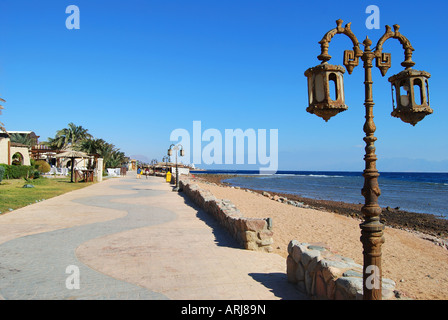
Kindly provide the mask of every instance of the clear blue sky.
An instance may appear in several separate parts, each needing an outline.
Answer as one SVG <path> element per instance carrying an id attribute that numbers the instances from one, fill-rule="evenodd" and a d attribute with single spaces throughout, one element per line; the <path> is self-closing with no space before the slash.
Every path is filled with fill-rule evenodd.
<path id="1" fill-rule="evenodd" d="M 386 41 L 383 51 L 392 53 L 392 67 L 384 79 L 377 68 L 373 68 L 378 165 L 379 171 L 448 171 L 448 115 L 446 100 L 448 70 L 444 66 L 445 53 L 448 48 L 446 38 L 448 6 L 445 1 L 386 1 L 208 0 L 136 0 L 120 1 L 78 0 L 62 1 L 2 0 L 0 4 L 0 96 L 7 101 L 0 119 L 8 130 L 34 130 L 44 141 L 71 122 L 89 129 L 90 134 L 114 144 L 128 155 L 140 155 L 161 160 L 170 144 L 170 133 L 177 128 L 192 130 L 193 121 L 201 121 L 203 130 L 213 128 L 223 132 L 227 129 L 279 129 L 279 170 L 363 170 L 364 72 L 361 63 L 351 75 L 344 74 L 347 110 L 327 122 L 307 112 L 307 86 L 304 70 L 318 64 L 320 49 L 318 42 L 327 31 L 335 27 L 337 18 L 352 23 L 352 29 L 361 42 L 367 35 L 375 43 L 384 32 L 384 25 L 400 24 L 403 35 L 409 38 L 414 48 L 415 69 L 431 72 L 430 97 L 434 112 L 415 127 L 390 116 L 392 110 L 390 85 L 386 78 L 401 71 L 404 54 L 397 40 Z M 337 35 L 330 44 L 331 64 L 342 64 L 343 50 L 353 48 L 347 36 Z M 68 30 L 65 25 L 67 5 L 77 5 L 80 10 L 80 30 Z M 380 8 L 380 30 L 366 29 L 366 7 L 373 4 Z"/>

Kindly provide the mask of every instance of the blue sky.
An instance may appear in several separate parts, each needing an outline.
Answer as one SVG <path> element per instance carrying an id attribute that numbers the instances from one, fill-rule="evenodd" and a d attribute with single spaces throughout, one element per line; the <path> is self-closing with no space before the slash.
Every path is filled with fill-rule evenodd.
<path id="1" fill-rule="evenodd" d="M 326 32 L 335 27 L 338 18 L 352 23 L 352 29 L 360 42 L 367 36 L 375 43 L 384 32 L 384 25 L 399 24 L 401 33 L 410 39 L 414 49 L 415 69 L 431 72 L 430 87 L 431 106 L 435 112 L 414 127 L 390 116 L 392 109 L 391 89 L 387 78 L 401 71 L 404 55 L 400 44 L 394 38 L 386 42 L 383 51 L 392 53 L 392 67 L 384 79 L 377 68 L 373 69 L 378 166 L 379 171 L 448 171 L 448 112 L 443 98 L 446 91 L 446 70 L 442 67 L 447 46 L 445 39 L 447 4 L 443 1 L 370 1 L 319 1 L 309 2 L 293 0 L 198 0 L 60 1 L 2 0 L 0 4 L 1 19 L 0 24 L 0 96 L 7 101 L 0 119 L 8 130 L 34 130 L 44 141 L 71 122 L 89 129 L 90 134 L 114 144 L 128 155 L 161 160 L 169 146 L 171 131 L 180 128 L 192 131 L 194 121 L 201 121 L 203 130 L 214 128 L 224 133 L 224 129 L 278 129 L 279 170 L 363 170 L 364 72 L 361 64 L 349 75 L 344 76 L 346 103 L 350 108 L 327 122 L 306 112 L 308 96 L 305 69 L 319 64 L 320 47 L 318 42 Z M 339 34 L 330 43 L 331 64 L 342 64 L 343 50 L 352 49 L 350 39 Z M 80 30 L 68 30 L 64 24 L 68 16 L 64 11 L 68 5 L 78 5 L 80 12 Z M 380 30 L 367 29 L 365 23 L 370 14 L 365 13 L 367 5 L 377 5 L 380 10 Z M 234 169 L 246 169 L 250 166 L 233 166 Z"/>

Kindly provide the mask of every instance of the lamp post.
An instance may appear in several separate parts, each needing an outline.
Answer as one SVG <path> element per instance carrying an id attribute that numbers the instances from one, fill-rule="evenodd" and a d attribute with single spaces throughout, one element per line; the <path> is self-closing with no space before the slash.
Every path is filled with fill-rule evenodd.
<path id="1" fill-rule="evenodd" d="M 180 157 L 184 157 L 184 153 L 183 146 L 180 144 L 177 145 L 171 144 L 169 149 L 168 150 L 168 156 L 172 156 L 172 152 L 174 149 L 176 156 L 176 187 L 172 190 L 175 191 L 179 191 L 179 181 L 178 162 L 177 158 L 178 152 L 176 151 L 179 151 Z"/>
<path id="2" fill-rule="evenodd" d="M 150 164 L 151 164 L 153 171 L 153 176 L 157 175 L 155 173 L 156 166 L 158 162 L 157 159 L 152 159 Z"/>
<path id="3" fill-rule="evenodd" d="M 164 156 L 162 159 L 162 162 L 165 162 L 165 168 L 166 166 L 165 171 L 166 171 L 168 160 L 169 162 L 169 157 L 168 156 Z"/>
<path id="4" fill-rule="evenodd" d="M 381 247 L 384 242 L 383 232 L 384 226 L 380 221 L 381 208 L 378 204 L 378 198 L 381 194 L 378 183 L 379 172 L 376 168 L 375 142 L 377 139 L 374 135 L 376 128 L 373 118 L 373 110 L 372 75 L 373 61 L 376 60 L 376 65 L 384 77 L 391 65 L 391 54 L 382 52 L 384 42 L 391 38 L 397 39 L 402 45 L 405 55 L 405 61 L 401 63 L 405 70 L 389 78 L 392 88 L 392 96 L 396 90 L 396 104 L 393 96 L 393 110 L 391 115 L 413 125 L 417 123 L 427 115 L 433 112 L 429 105 L 429 89 L 428 85 L 429 73 L 412 69 L 415 64 L 412 60 L 412 54 L 414 50 L 408 39 L 399 32 L 399 26 L 395 24 L 393 32 L 391 26 L 386 26 L 386 32 L 379 40 L 375 48 L 371 49 L 372 41 L 367 37 L 363 42 L 364 50 L 360 49 L 360 44 L 350 28 L 351 22 L 342 28 L 343 20 L 336 20 L 337 27 L 327 32 L 319 43 L 321 47 L 321 53 L 317 58 L 321 61 L 320 65 L 306 70 L 305 75 L 308 79 L 308 87 L 309 105 L 306 110 L 310 113 L 315 114 L 327 121 L 332 117 L 348 108 L 345 104 L 343 81 L 344 67 L 327 64 L 331 57 L 328 53 L 329 43 L 336 34 L 343 34 L 349 37 L 353 44 L 353 50 L 344 50 L 344 65 L 350 75 L 359 62 L 359 57 L 363 62 L 363 66 L 365 70 L 365 101 L 366 119 L 363 129 L 365 133 L 366 152 L 365 156 L 364 185 L 361 192 L 365 199 L 365 203 L 361 210 L 364 216 L 364 222 L 360 224 L 361 232 L 361 241 L 363 245 L 363 300 L 382 300 Z"/>

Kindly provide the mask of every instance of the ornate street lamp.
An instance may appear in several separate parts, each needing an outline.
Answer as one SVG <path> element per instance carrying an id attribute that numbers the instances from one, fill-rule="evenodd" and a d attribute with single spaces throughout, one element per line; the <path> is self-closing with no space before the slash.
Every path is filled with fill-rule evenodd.
<path id="1" fill-rule="evenodd" d="M 172 157 L 172 152 L 174 149 L 176 156 L 176 187 L 172 190 L 175 191 L 179 191 L 179 177 L 178 166 L 177 155 L 178 155 L 177 151 L 179 150 L 179 154 L 181 158 L 182 156 L 183 158 L 184 154 L 183 146 L 180 144 L 177 145 L 171 144 L 169 149 L 168 150 L 168 156 Z"/>
<path id="2" fill-rule="evenodd" d="M 157 175 L 155 173 L 156 166 L 158 162 L 157 159 L 152 159 L 150 163 L 150 164 L 152 167 L 153 172 L 153 176 Z"/>
<path id="3" fill-rule="evenodd" d="M 162 162 L 165 162 L 165 173 L 167 169 L 167 164 L 169 160 L 169 156 L 165 156 L 162 158 Z"/>
<path id="4" fill-rule="evenodd" d="M 372 42 L 368 37 L 363 41 L 364 51 L 360 49 L 360 44 L 350 28 L 350 23 L 342 27 L 343 20 L 336 20 L 337 27 L 327 32 L 320 42 L 321 48 L 321 54 L 317 57 L 322 63 L 315 67 L 309 69 L 304 73 L 308 80 L 308 87 L 309 103 L 306 110 L 310 113 L 315 114 L 327 121 L 333 116 L 347 109 L 344 99 L 343 79 L 344 67 L 327 64 L 331 57 L 328 53 L 329 43 L 336 34 L 343 34 L 349 37 L 353 44 L 353 50 L 344 50 L 344 64 L 350 75 L 359 62 L 359 57 L 363 62 L 363 66 L 365 70 L 365 99 L 366 119 L 364 127 L 366 147 L 364 178 L 364 185 L 361 192 L 365 199 L 365 203 L 361 210 L 365 218 L 364 222 L 360 224 L 364 258 L 363 275 L 363 300 L 382 300 L 381 247 L 384 242 L 383 232 L 384 226 L 380 221 L 381 208 L 378 204 L 378 198 L 381 194 L 378 183 L 379 172 L 376 168 L 376 158 L 374 142 L 378 139 L 374 136 L 376 128 L 373 118 L 372 68 L 374 59 L 384 77 L 391 65 L 391 53 L 382 53 L 382 48 L 385 41 L 391 38 L 397 39 L 402 45 L 405 55 L 405 61 L 401 63 L 405 70 L 389 78 L 392 87 L 393 105 L 392 116 L 400 118 L 404 122 L 414 125 L 433 112 L 429 105 L 429 89 L 428 85 L 429 73 L 412 69 L 415 64 L 412 60 L 413 49 L 408 39 L 399 32 L 399 26 L 394 24 L 394 32 L 390 26 L 386 26 L 386 31 L 372 52 L 371 46 Z M 394 90 L 396 97 L 396 105 L 394 98 Z"/>

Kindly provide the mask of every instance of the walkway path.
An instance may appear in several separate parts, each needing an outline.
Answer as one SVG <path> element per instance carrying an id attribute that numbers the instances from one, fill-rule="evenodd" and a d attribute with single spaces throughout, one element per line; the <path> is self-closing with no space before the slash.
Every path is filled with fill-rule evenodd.
<path id="1" fill-rule="evenodd" d="M 286 280 L 286 266 L 284 258 L 274 254 L 258 253 L 241 249 L 210 216 L 194 207 L 181 193 L 172 192 L 170 186 L 162 178 L 152 177 L 137 180 L 133 174 L 123 178 L 116 178 L 17 210 L 0 217 L 0 298 L 11 299 L 180 299 L 194 300 L 213 299 L 219 300 L 298 299 L 302 298 Z M 72 287 L 76 282 L 79 270 L 79 289 Z"/>

